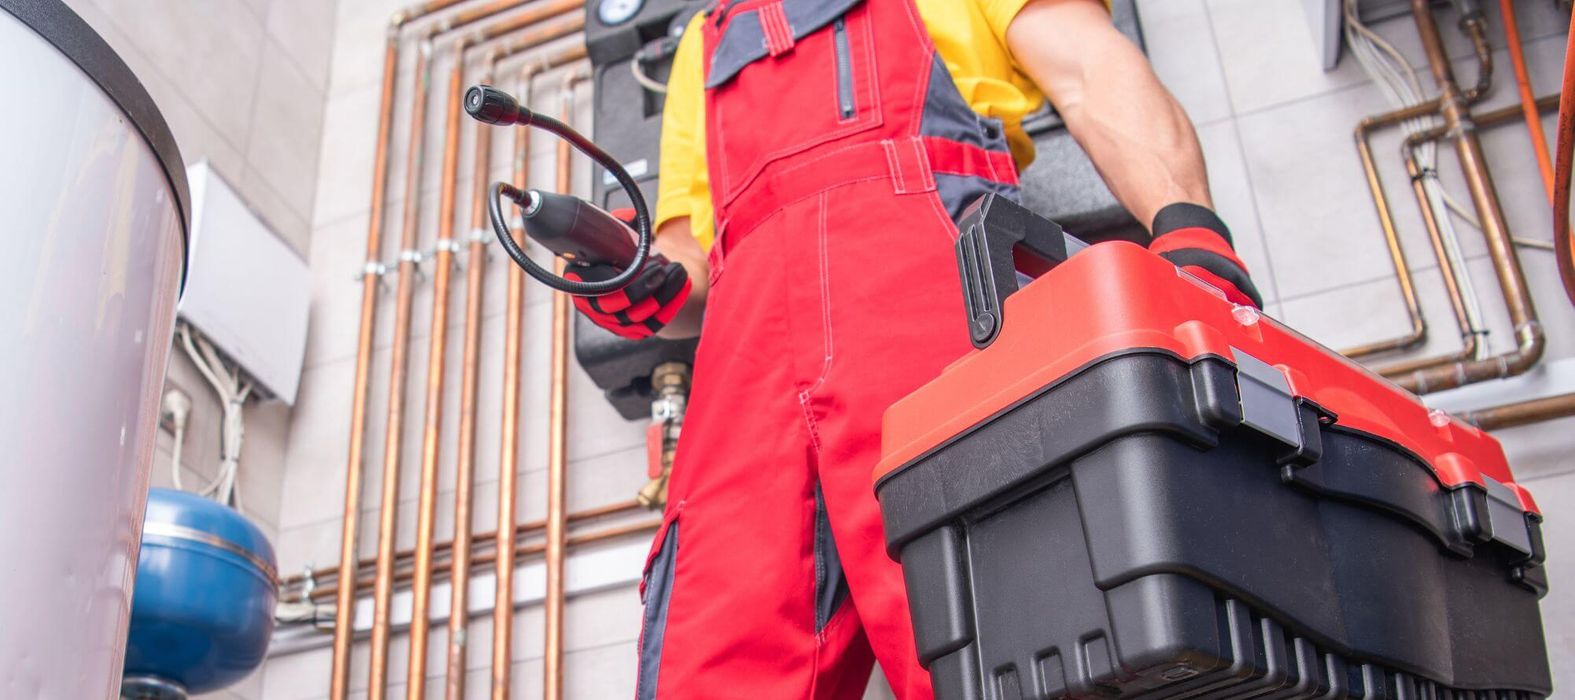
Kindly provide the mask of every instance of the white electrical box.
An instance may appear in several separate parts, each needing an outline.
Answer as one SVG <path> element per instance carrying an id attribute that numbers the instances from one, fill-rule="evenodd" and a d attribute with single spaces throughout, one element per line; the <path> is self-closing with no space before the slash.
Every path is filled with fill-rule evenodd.
<path id="1" fill-rule="evenodd" d="M 180 318 L 195 328 L 244 372 L 262 394 L 294 404 L 304 358 L 310 299 L 310 278 L 307 264 L 252 211 L 235 189 L 204 161 L 188 167 L 192 207 L 188 276 L 178 311 Z"/>

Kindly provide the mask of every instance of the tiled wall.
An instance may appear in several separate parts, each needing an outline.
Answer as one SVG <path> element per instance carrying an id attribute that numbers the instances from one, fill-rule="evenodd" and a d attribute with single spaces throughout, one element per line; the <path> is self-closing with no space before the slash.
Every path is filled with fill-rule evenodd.
<path id="1" fill-rule="evenodd" d="M 68 5 L 104 37 L 141 80 L 169 124 L 187 164 L 207 160 L 303 259 L 309 251 L 318 166 L 318 155 L 336 17 L 333 0 L 68 0 Z M 246 433 L 239 477 L 243 511 L 277 541 L 285 452 L 290 426 L 290 409 L 279 402 L 253 403 L 246 408 Z M 177 349 L 170 362 L 167 385 L 184 391 L 194 402 L 181 460 L 185 487 L 192 488 L 210 482 L 219 462 L 218 434 L 221 415 L 215 395 L 193 365 Z M 153 475 L 154 486 L 170 486 L 170 435 L 161 430 Z M 211 697 L 256 699 L 261 695 L 261 673 Z"/>
<path id="2" fill-rule="evenodd" d="M 364 262 L 383 37 L 398 0 L 342 0 L 330 10 L 307 0 L 252 0 L 224 11 L 216 3 L 186 3 L 180 12 L 216 14 L 186 26 L 203 36 L 184 50 L 175 37 L 153 38 L 142 65 L 191 90 L 189 95 L 149 84 L 162 103 L 168 93 L 188 109 L 170 117 L 186 149 L 202 143 L 226 175 L 263 182 L 278 201 L 304 195 L 296 244 L 308 254 L 314 275 L 312 325 L 299 405 L 291 415 L 253 411 L 255 430 L 289 433 L 276 542 L 284 574 L 337 562 L 360 288 L 353 276 Z M 1351 59 L 1323 73 L 1300 0 L 1145 0 L 1140 3 L 1149 50 L 1161 76 L 1193 115 L 1204 143 L 1217 202 L 1275 315 L 1336 348 L 1399 334 L 1407 325 L 1350 137 L 1357 120 L 1388 107 Z M 296 75 L 327 100 L 320 131 L 302 126 L 323 148 L 294 172 L 318 174 L 270 185 L 269 170 L 295 142 L 288 134 L 233 137 L 229 124 L 192 105 L 221 107 L 237 99 L 211 76 L 212 60 L 196 66 L 180 52 L 224 44 L 241 64 L 292 46 L 274 35 L 272 15 L 278 5 L 305 5 L 324 16 L 305 22 L 311 30 L 337 26 L 331 52 L 315 52 L 320 70 Z M 1566 629 L 1575 617 L 1575 593 L 1558 583 L 1575 570 L 1575 533 L 1561 525 L 1557 514 L 1575 507 L 1575 479 L 1560 461 L 1569 420 L 1503 432 L 1518 472 L 1552 517 L 1547 525 L 1554 592 L 1543 602 L 1558 679 L 1575 681 L 1575 640 Z M 576 368 L 569 397 L 570 508 L 627 499 L 643 482 L 642 425 L 620 420 Z M 568 609 L 568 691 L 575 698 L 629 697 L 632 691 L 638 600 L 631 586 L 573 598 Z M 546 428 L 548 295 L 535 284 L 527 288 L 526 351 L 519 490 L 522 520 L 543 513 Z M 498 453 L 504 258 L 495 251 L 488 265 L 477 452 L 476 531 L 493 530 Z M 1396 157 L 1397 138 L 1387 133 L 1374 143 L 1435 333 L 1422 353 L 1450 350 L 1453 332 L 1441 284 Z M 1546 239 L 1550 236 L 1541 188 L 1520 127 L 1511 125 L 1483 134 L 1491 163 L 1517 236 Z M 380 297 L 360 540 L 363 554 L 372 551 L 390 361 L 393 287 L 390 279 Z M 327 696 L 328 651 L 317 650 L 275 657 L 240 693 L 247 698 L 313 699 Z M 463 282 L 457 277 L 451 306 L 436 537 L 451 534 Z M 1550 359 L 1575 355 L 1575 319 L 1557 284 L 1550 253 L 1524 249 L 1523 257 L 1550 339 Z M 1539 93 L 1556 88 L 1565 19 L 1540 0 L 1526 0 L 1521 23 Z M 397 545 L 412 545 L 424 386 L 418 379 L 408 387 Z M 404 192 L 411 52 L 406 50 L 400 84 L 382 260 L 394 258 Z M 418 191 L 421 249 L 435 238 L 444 111 L 432 102 Z M 541 613 L 532 607 L 516 617 L 515 697 L 540 697 Z M 1481 244 L 1463 229 L 1497 352 L 1510 338 Z M 429 351 L 432 287 L 427 276 L 417 286 L 410 366 L 421 377 Z M 490 620 L 477 620 L 470 627 L 470 696 L 485 693 Z M 472 129 L 463 124 L 458 232 L 468 229 Z M 1423 59 L 1411 23 L 1401 18 L 1378 27 L 1420 66 Z M 93 0 L 103 20 L 141 35 L 144 20 L 112 0 Z M 395 636 L 389 674 L 397 697 L 403 687 L 409 641 Z M 551 182 L 550 141 L 537 139 L 531 161 L 532 180 Z M 1474 70 L 1448 16 L 1441 21 L 1464 78 Z M 1499 51 L 1500 79 L 1489 106 L 1509 103 L 1508 57 Z M 537 82 L 536 107 L 556 108 L 557 78 Z M 351 686 L 364 693 L 367 672 L 364 648 L 355 656 Z M 434 634 L 428 672 L 440 673 L 445 633 Z M 432 99 L 441 96 L 448 58 L 439 50 Z M 1440 157 L 1453 192 L 1464 192 L 1446 154 Z M 262 36 L 252 47 L 229 47 L 250 31 Z M 504 143 L 495 148 L 494 176 L 503 176 Z M 584 191 L 589 176 L 582 163 L 575 172 L 576 189 Z M 583 89 L 576 104 L 580 124 L 588 123 Z M 252 162 L 253 147 L 269 154 Z"/>
<path id="3" fill-rule="evenodd" d="M 1390 109 L 1349 54 L 1333 72 L 1323 73 L 1300 0 L 1140 0 L 1145 33 L 1156 69 L 1198 123 L 1217 204 L 1267 300 L 1269 313 L 1336 349 L 1401 335 L 1409 326 L 1351 135 L 1360 118 Z M 1545 525 L 1552 590 L 1542 604 L 1557 688 L 1575 683 L 1575 590 L 1567 583 L 1575 573 L 1575 530 L 1568 526 L 1568 513 L 1575 509 L 1575 465 L 1568 458 L 1573 418 L 1499 432 L 1521 484 L 1531 489 L 1548 518 Z M 1392 130 L 1374 139 L 1374 148 L 1432 331 L 1417 356 L 1442 354 L 1460 347 L 1451 312 L 1399 154 L 1399 136 Z M 1521 119 L 1480 134 L 1511 228 L 1517 237 L 1551 241 L 1551 216 Z M 1516 3 L 1535 92 L 1541 96 L 1558 90 L 1568 17 L 1553 10 L 1554 3 L 1531 0 Z M 1561 289 L 1550 251 L 1519 249 L 1548 340 L 1547 362 L 1575 356 L 1575 314 Z M 1490 349 L 1497 354 L 1513 347 L 1513 337 L 1480 234 L 1457 222 L 1491 333 Z M 1514 104 L 1514 84 L 1495 2 L 1487 5 L 1498 73 L 1495 87 L 1483 110 Z M 1375 26 L 1419 68 L 1424 85 L 1432 86 L 1413 21 L 1407 16 Z M 1475 78 L 1475 63 L 1448 10 L 1438 19 L 1461 82 Z M 1468 203 L 1452 152 L 1441 148 L 1438 167 L 1449 190 Z M 1555 118 L 1543 119 L 1550 141 Z"/>

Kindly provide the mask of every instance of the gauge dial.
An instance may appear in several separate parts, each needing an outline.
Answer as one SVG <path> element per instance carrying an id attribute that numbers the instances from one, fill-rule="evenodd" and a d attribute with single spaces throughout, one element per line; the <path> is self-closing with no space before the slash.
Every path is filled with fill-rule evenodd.
<path id="1" fill-rule="evenodd" d="M 628 21 L 642 8 L 645 0 L 602 0 L 598 7 L 598 18 L 604 25 L 615 26 Z"/>

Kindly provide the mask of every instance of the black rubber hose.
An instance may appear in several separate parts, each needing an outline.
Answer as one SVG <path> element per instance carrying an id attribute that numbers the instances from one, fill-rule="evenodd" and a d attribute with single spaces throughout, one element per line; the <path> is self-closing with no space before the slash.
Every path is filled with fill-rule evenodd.
<path id="1" fill-rule="evenodd" d="M 479 121 L 499 125 L 535 126 L 558 136 L 601 165 L 615 178 L 629 196 L 635 212 L 636 247 L 633 261 L 615 277 L 600 282 L 582 282 L 565 279 L 536 264 L 515 241 L 501 209 L 500 199 L 506 197 L 518 207 L 524 193 L 506 182 L 494 183 L 489 203 L 489 216 L 496 235 L 510 257 L 532 277 L 553 289 L 577 296 L 597 296 L 622 289 L 632 281 L 647 261 L 653 237 L 648 206 L 638 185 L 618 160 L 562 121 L 532 111 L 519 105 L 512 97 L 489 86 L 471 87 L 465 102 L 466 111 Z"/>

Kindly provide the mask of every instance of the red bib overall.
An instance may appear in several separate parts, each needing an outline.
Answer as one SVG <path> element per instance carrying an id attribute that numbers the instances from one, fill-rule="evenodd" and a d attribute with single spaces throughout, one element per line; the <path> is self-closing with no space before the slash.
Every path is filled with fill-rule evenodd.
<path id="1" fill-rule="evenodd" d="M 783 699 L 860 697 L 876 658 L 903 700 L 930 698 L 928 674 L 918 665 L 901 571 L 886 555 L 871 475 L 879 453 L 881 415 L 889 404 L 932 378 L 969 348 L 956 268 L 953 215 L 986 191 L 1016 193 L 1018 178 L 999 123 L 977 116 L 959 94 L 911 0 L 743 0 L 724 4 L 705 19 L 708 156 L 718 235 L 712 254 L 712 280 L 690 404 L 671 482 L 666 524 L 655 542 L 642 589 L 646 604 L 637 697 Z"/>

